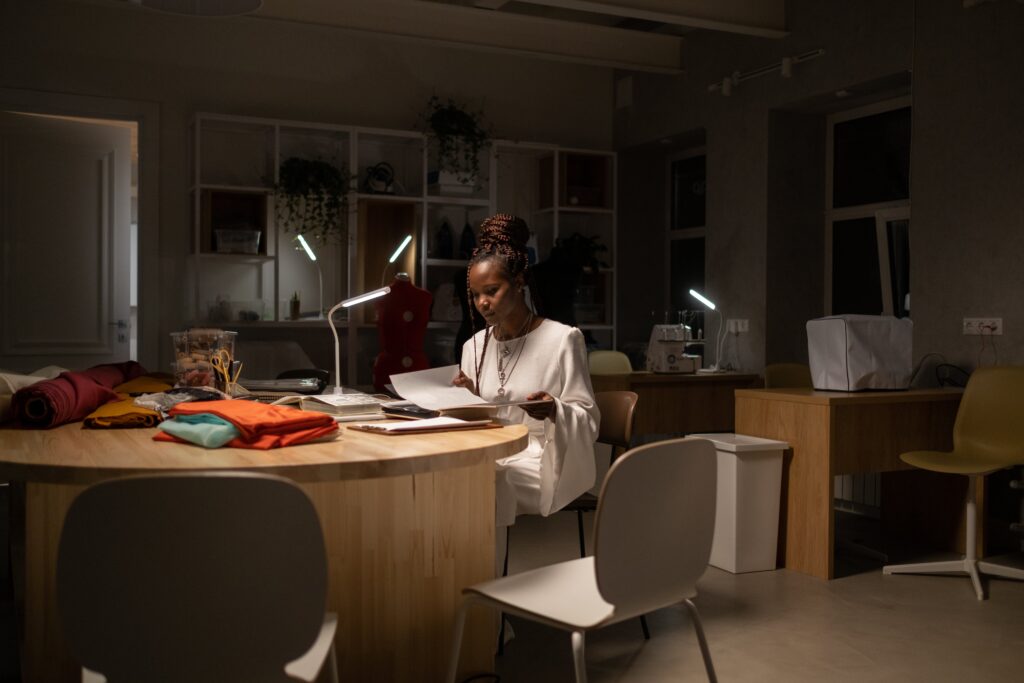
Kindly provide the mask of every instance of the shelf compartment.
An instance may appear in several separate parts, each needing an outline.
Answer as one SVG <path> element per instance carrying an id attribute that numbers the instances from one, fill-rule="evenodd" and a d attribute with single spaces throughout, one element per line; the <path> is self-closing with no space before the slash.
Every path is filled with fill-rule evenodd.
<path id="1" fill-rule="evenodd" d="M 258 241 L 255 254 L 247 253 L 244 241 L 240 242 L 238 250 L 244 257 L 272 255 L 273 251 L 268 242 L 267 222 L 269 195 L 263 191 L 250 192 L 200 189 L 198 244 L 193 244 L 193 252 L 205 254 L 232 255 L 232 252 L 217 252 L 217 230 L 254 232 L 259 236 L 253 238 Z"/>
<path id="2" fill-rule="evenodd" d="M 276 176 L 273 161 L 275 127 L 273 125 L 220 118 L 214 119 L 199 117 L 196 122 L 199 155 L 198 160 L 199 179 L 208 184 L 250 187 L 272 187 Z"/>

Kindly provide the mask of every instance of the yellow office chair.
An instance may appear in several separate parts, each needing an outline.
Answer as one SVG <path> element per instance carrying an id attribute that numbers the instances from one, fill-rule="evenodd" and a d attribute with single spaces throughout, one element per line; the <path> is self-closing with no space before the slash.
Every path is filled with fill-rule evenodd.
<path id="1" fill-rule="evenodd" d="M 953 452 L 917 451 L 900 455 L 904 462 L 926 470 L 965 475 L 969 477 L 966 504 L 966 556 L 959 560 L 883 566 L 883 574 L 904 573 L 924 574 L 941 573 L 966 573 L 971 578 L 978 600 L 985 600 L 985 594 L 981 584 L 979 574 L 1024 580 L 1024 569 L 996 563 L 994 558 L 979 561 L 976 554 L 976 516 L 975 497 L 978 478 L 1001 469 L 1024 463 L 1024 366 L 982 368 L 976 370 L 968 381 L 958 412 L 953 431 Z"/>
<path id="2" fill-rule="evenodd" d="M 591 374 L 627 374 L 632 372 L 632 367 L 627 355 L 619 351 L 603 350 L 596 350 L 589 353 L 588 358 Z"/>
<path id="3" fill-rule="evenodd" d="M 808 365 L 796 363 L 776 363 L 765 366 L 765 388 L 809 388 L 813 386 L 810 370 Z"/>

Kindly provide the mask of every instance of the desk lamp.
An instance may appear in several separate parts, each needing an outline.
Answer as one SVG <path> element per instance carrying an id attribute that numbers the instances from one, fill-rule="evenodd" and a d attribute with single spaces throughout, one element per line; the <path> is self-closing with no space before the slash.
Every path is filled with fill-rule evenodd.
<path id="1" fill-rule="evenodd" d="M 335 312 L 340 307 L 348 308 L 372 300 L 390 293 L 390 287 L 381 287 L 381 288 L 341 301 L 332 307 L 327 314 L 327 318 L 334 337 L 335 347 L 335 386 L 333 390 L 333 394 L 340 394 L 344 393 L 340 382 L 340 344 L 333 318 Z"/>
<path id="2" fill-rule="evenodd" d="M 721 312 L 714 303 L 698 292 L 691 288 L 688 293 L 703 304 L 710 310 L 718 314 L 719 320 L 719 325 L 716 337 L 716 348 L 715 363 L 710 366 L 706 371 L 711 373 L 724 372 L 722 365 L 723 320 Z"/>
<path id="3" fill-rule="evenodd" d="M 299 233 L 297 239 L 301 246 L 305 251 L 307 255 L 316 267 L 318 275 L 319 285 L 318 312 L 318 317 L 323 318 L 323 291 L 322 270 L 315 254 L 303 236 Z"/>
<path id="4" fill-rule="evenodd" d="M 412 234 L 408 234 L 403 240 L 390 257 L 384 267 L 382 274 L 381 286 L 384 286 L 389 264 L 393 264 L 399 257 L 412 240 Z"/>

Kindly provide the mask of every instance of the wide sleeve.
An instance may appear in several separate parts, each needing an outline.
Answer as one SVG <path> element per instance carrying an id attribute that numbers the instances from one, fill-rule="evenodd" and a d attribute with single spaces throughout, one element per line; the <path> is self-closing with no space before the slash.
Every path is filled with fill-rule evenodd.
<path id="1" fill-rule="evenodd" d="M 572 328 L 563 339 L 554 359 L 557 363 L 561 388 L 557 394 L 551 392 L 555 399 L 555 420 L 545 420 L 545 443 L 541 458 L 541 485 L 540 506 L 541 514 L 547 515 L 559 510 L 594 485 L 596 475 L 594 447 L 598 432 L 600 417 L 596 404 L 591 383 L 586 349 L 582 334 L 578 329 Z"/>

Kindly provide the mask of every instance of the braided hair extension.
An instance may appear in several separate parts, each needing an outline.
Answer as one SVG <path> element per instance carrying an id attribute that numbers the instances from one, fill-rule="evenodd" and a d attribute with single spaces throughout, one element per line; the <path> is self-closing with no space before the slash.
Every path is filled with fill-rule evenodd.
<path id="1" fill-rule="evenodd" d="M 469 272 L 476 264 L 493 260 L 501 264 L 510 283 L 521 273 L 526 281 L 529 276 L 529 263 L 526 245 L 531 233 L 524 219 L 505 213 L 499 213 L 485 219 L 480 226 L 477 245 L 473 252 L 467 267 L 467 293 L 470 306 L 474 306 L 472 293 L 469 289 Z M 473 319 L 473 337 L 477 391 L 479 395 L 481 371 L 491 335 L 489 328 L 485 333 L 483 351 L 478 357 L 476 352 L 475 321 Z"/>

